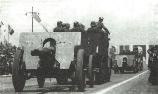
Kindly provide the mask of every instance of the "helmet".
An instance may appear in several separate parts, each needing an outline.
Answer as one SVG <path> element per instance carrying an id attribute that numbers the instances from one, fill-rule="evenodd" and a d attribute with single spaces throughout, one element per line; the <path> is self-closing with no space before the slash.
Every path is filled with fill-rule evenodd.
<path id="1" fill-rule="evenodd" d="M 99 20 L 103 20 L 104 18 L 103 17 L 99 17 Z"/>
<path id="2" fill-rule="evenodd" d="M 57 24 L 57 26 L 62 25 L 62 21 L 58 21 Z"/>
<path id="3" fill-rule="evenodd" d="M 91 21 L 91 27 L 95 27 L 96 26 L 96 22 L 95 21 Z"/>
<path id="4" fill-rule="evenodd" d="M 66 23 L 66 28 L 69 29 L 70 28 L 70 24 L 68 23 Z"/>
<path id="5" fill-rule="evenodd" d="M 79 26 L 79 22 L 75 21 L 74 23 L 74 27 L 75 27 Z"/>

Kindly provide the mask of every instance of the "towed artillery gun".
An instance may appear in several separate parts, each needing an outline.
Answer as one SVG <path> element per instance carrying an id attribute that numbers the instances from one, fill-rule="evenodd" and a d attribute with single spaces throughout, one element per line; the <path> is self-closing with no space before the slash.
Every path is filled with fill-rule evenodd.
<path id="1" fill-rule="evenodd" d="M 130 52 L 130 51 L 126 53 L 117 54 L 115 60 L 116 58 L 116 62 L 119 68 L 121 73 L 127 72 L 131 71 L 130 72 L 136 73 L 143 70 L 143 56 L 142 52 L 138 52 L 138 48 L 135 48 L 134 51 Z"/>
<path id="2" fill-rule="evenodd" d="M 12 72 L 12 77 L 13 85 L 15 89 L 15 91 L 22 91 L 25 85 L 26 80 L 28 80 L 31 78 L 37 78 L 37 81 L 40 88 L 42 88 L 43 87 L 45 82 L 45 78 L 56 78 L 58 84 L 64 84 L 68 82 L 68 79 L 72 79 L 70 84 L 77 86 L 79 91 L 84 91 L 86 84 L 86 77 L 90 78 L 89 79 L 89 84 L 92 88 L 96 81 L 96 83 L 101 84 L 110 81 L 111 71 L 110 63 L 110 59 L 108 56 L 108 50 L 109 42 L 108 37 L 103 37 L 103 34 L 99 33 L 73 32 L 24 32 L 20 34 L 20 40 L 19 42 L 21 46 L 17 50 L 14 57 L 14 60 Z M 97 43 L 93 43 L 92 39 L 93 37 L 98 34 L 103 38 L 99 40 L 101 41 L 99 45 L 94 45 Z"/>

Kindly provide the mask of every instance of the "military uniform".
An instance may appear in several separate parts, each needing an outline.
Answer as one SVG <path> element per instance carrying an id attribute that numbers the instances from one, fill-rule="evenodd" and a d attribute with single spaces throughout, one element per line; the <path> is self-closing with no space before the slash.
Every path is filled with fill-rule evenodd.
<path id="1" fill-rule="evenodd" d="M 53 31 L 56 32 L 64 32 L 64 29 L 61 27 L 56 27 L 56 29 L 55 27 Z"/>
<path id="2" fill-rule="evenodd" d="M 64 32 L 70 32 L 70 24 L 68 23 L 64 23 L 63 26 Z"/>
<path id="3" fill-rule="evenodd" d="M 100 29 L 98 29 L 96 22 L 92 21 L 91 24 L 91 28 L 88 28 L 87 33 L 89 40 L 89 44 L 90 42 L 92 52 L 96 52 L 97 50 L 97 53 L 101 54 L 99 55 L 104 55 L 105 57 L 106 53 L 108 53 L 106 49 L 108 46 L 108 41 L 104 40 L 108 38 L 106 37 L 105 39 L 103 32 L 99 32 Z"/>
<path id="4" fill-rule="evenodd" d="M 109 34 L 110 34 L 109 30 L 106 28 L 102 22 L 103 20 L 103 18 L 99 17 L 99 21 L 97 23 L 97 28 L 101 31 L 99 32 L 103 32 Z M 103 30 L 102 31 L 102 29 L 103 29 Z"/>
<path id="5" fill-rule="evenodd" d="M 74 32 L 84 32 L 84 28 L 77 22 L 74 22 L 74 27 L 69 31 Z"/>
<path id="6" fill-rule="evenodd" d="M 52 31 L 57 32 L 64 32 L 64 29 L 62 27 L 62 22 L 60 21 L 57 22 L 57 27 L 53 29 L 55 30 Z"/>

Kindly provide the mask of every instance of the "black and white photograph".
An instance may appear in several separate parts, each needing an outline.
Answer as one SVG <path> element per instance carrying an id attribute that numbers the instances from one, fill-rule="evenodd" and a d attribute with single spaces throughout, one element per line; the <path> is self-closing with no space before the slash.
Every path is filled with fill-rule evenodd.
<path id="1" fill-rule="evenodd" d="M 0 94 L 158 94 L 158 0 L 0 0 Z"/>

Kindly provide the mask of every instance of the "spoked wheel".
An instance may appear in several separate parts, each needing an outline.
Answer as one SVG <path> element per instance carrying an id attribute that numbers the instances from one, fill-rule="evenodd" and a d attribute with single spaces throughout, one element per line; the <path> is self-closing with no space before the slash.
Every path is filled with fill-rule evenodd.
<path id="1" fill-rule="evenodd" d="M 15 54 L 13 65 L 12 72 L 12 79 L 13 85 L 15 89 L 16 92 L 21 92 L 23 89 L 25 85 L 25 81 L 26 81 L 25 77 L 24 73 L 25 74 L 24 70 L 26 69 L 25 63 L 23 61 L 23 55 L 24 51 L 20 49 L 17 49 L 16 53 Z"/>
<path id="2" fill-rule="evenodd" d="M 94 78 L 93 65 L 93 55 L 90 55 L 89 57 L 88 70 L 89 79 L 89 83 L 90 87 L 93 87 L 94 83 Z"/>
<path id="3" fill-rule="evenodd" d="M 78 86 L 78 90 L 80 91 L 84 91 L 86 83 L 85 82 L 85 74 L 83 66 L 84 54 L 84 50 L 83 49 L 79 49 L 77 55 L 77 59 L 76 66 L 75 75 L 76 83 Z"/>

